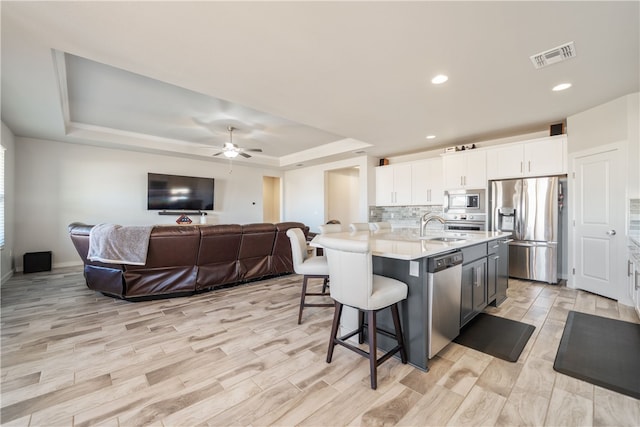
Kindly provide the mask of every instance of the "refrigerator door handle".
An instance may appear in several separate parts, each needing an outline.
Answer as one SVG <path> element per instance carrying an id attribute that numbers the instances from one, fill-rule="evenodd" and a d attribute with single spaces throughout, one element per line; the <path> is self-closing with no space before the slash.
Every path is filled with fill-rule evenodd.
<path id="1" fill-rule="evenodd" d="M 521 241 L 515 240 L 508 243 L 512 246 L 534 247 L 542 247 L 557 246 L 557 242 L 545 242 L 525 241 Z"/>

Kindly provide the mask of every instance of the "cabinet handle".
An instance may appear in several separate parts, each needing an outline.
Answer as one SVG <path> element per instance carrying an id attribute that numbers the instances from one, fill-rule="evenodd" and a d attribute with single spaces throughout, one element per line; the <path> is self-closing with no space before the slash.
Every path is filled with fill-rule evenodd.
<path id="1" fill-rule="evenodd" d="M 632 274 L 632 268 L 633 264 L 630 259 L 629 261 L 628 259 L 627 264 L 628 264 L 627 269 L 627 276 L 631 276 Z"/>
<path id="2" fill-rule="evenodd" d="M 431 191 L 429 188 L 427 191 L 427 201 L 431 201 Z"/>
<path id="3" fill-rule="evenodd" d="M 520 170 L 522 174 L 523 172 L 523 161 L 521 161 L 520 164 Z"/>
<path id="4" fill-rule="evenodd" d="M 531 172 L 531 161 L 528 161 L 528 171 Z"/>
<path id="5" fill-rule="evenodd" d="M 476 288 L 477 287 L 479 286 L 478 275 L 478 269 L 479 268 L 475 267 L 473 269 L 473 284 Z"/>
<path id="6" fill-rule="evenodd" d="M 462 187 L 463 183 L 463 176 L 460 176 L 460 184 Z"/>
<path id="7" fill-rule="evenodd" d="M 635 284 L 635 288 L 636 290 L 640 289 L 640 281 L 638 280 L 639 272 L 640 271 L 635 271 L 634 280 Z"/>

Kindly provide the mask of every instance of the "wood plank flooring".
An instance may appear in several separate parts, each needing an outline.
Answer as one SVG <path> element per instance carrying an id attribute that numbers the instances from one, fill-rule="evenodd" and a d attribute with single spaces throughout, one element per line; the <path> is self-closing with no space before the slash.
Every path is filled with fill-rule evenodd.
<path id="1" fill-rule="evenodd" d="M 80 268 L 68 268 L 46 273 L 18 274 L 1 286 L 1 398 L 0 421 L 3 426 L 137 426 L 141 425 L 282 426 L 327 426 L 350 425 L 377 426 L 512 426 L 519 425 L 640 426 L 640 401 L 554 372 L 552 366 L 569 309 L 639 323 L 633 309 L 582 291 L 511 279 L 507 300 L 498 308 L 488 308 L 486 312 L 536 325 L 536 330 L 517 363 L 509 363 L 453 343 L 432 361 L 428 374 L 392 358 L 379 368 L 378 390 L 370 390 L 368 360 L 337 346 L 331 365 L 325 362 L 332 308 L 306 308 L 302 325 L 296 325 L 301 276 L 291 275 L 189 297 L 134 303 L 113 299 L 87 289 Z"/>

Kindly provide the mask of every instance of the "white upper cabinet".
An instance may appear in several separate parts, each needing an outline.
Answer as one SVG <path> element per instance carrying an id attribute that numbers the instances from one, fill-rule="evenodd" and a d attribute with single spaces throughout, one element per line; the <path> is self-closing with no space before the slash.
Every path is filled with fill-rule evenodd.
<path id="1" fill-rule="evenodd" d="M 487 171 L 488 179 L 499 179 L 532 176 L 558 175 L 567 173 L 567 140 L 566 135 L 557 135 L 559 136 L 548 137 L 501 146 L 491 147 L 487 150 Z"/>
<path id="2" fill-rule="evenodd" d="M 441 158 L 435 158 L 433 159 L 423 160 L 412 163 L 412 195 L 411 199 L 413 205 L 442 205 L 444 196 L 443 173 L 443 163 Z"/>
<path id="3" fill-rule="evenodd" d="M 411 164 L 399 164 L 397 165 L 382 166 L 376 168 L 376 205 L 380 206 L 403 205 L 407 205 L 411 203 Z"/>
<path id="4" fill-rule="evenodd" d="M 444 185 L 445 189 L 475 188 L 486 188 L 487 184 L 487 174 L 486 151 L 482 150 L 475 151 L 471 150 L 463 153 L 455 153 L 444 155 L 443 159 L 444 177 Z"/>

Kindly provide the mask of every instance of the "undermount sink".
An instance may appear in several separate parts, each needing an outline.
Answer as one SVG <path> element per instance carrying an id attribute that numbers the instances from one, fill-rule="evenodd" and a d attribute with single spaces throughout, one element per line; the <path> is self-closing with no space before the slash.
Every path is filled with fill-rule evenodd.
<path id="1" fill-rule="evenodd" d="M 463 241 L 467 239 L 452 237 L 436 237 L 427 239 L 428 240 L 444 242 L 452 242 Z"/>

